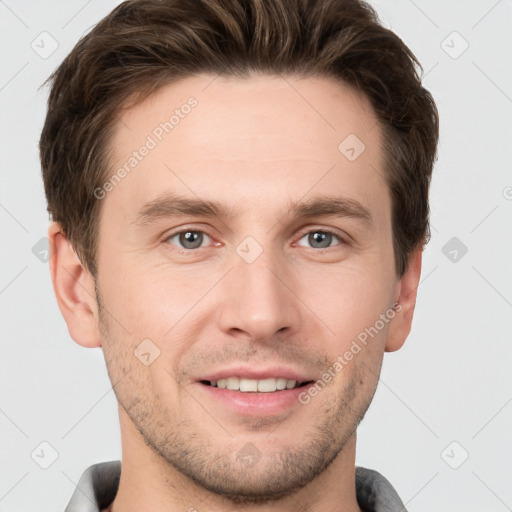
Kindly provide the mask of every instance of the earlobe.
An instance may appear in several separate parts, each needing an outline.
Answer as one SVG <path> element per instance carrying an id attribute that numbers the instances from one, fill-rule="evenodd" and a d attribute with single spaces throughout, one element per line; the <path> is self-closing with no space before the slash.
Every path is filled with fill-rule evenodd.
<path id="1" fill-rule="evenodd" d="M 389 326 L 388 337 L 386 344 L 385 351 L 390 352 L 396 351 L 402 347 L 411 329 L 413 316 L 421 272 L 422 254 L 423 247 L 413 251 L 410 256 L 408 266 L 398 285 L 399 291 L 397 303 L 395 310 L 395 316 Z"/>
<path id="2" fill-rule="evenodd" d="M 68 327 L 69 334 L 73 340 L 81 346 L 93 348 L 101 346 L 101 340 L 98 327 L 98 315 L 94 280 L 89 271 L 82 264 L 58 223 L 52 222 L 48 230 L 48 234 L 50 249 L 50 271 L 54 290 L 59 307 Z"/>

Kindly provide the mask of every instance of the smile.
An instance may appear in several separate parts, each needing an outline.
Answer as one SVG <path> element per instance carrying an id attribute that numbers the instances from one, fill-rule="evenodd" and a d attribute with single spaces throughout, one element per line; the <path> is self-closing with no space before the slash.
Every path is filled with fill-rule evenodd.
<path id="1" fill-rule="evenodd" d="M 260 380 L 235 377 L 228 377 L 228 378 L 211 381 L 201 381 L 205 384 L 222 389 L 244 392 L 257 392 L 266 393 L 301 387 L 311 381 L 303 382 L 298 382 L 295 380 L 290 380 L 282 377 L 261 379 Z"/>

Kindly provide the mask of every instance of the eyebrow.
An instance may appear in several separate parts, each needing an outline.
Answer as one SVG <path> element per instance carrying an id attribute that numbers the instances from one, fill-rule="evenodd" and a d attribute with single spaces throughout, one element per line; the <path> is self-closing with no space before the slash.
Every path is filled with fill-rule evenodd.
<path id="1" fill-rule="evenodd" d="M 217 217 L 221 219 L 234 218 L 240 214 L 240 207 L 229 207 L 215 201 L 209 201 L 191 197 L 185 197 L 174 194 L 166 194 L 144 204 L 137 214 L 136 219 L 132 224 L 146 226 L 162 219 L 175 217 L 198 216 L 208 218 Z M 370 211 L 359 202 L 353 199 L 340 197 L 321 196 L 308 201 L 290 202 L 287 215 L 292 215 L 298 218 L 305 218 L 325 216 L 352 218 L 360 221 L 368 227 L 372 227 L 373 219 Z"/>

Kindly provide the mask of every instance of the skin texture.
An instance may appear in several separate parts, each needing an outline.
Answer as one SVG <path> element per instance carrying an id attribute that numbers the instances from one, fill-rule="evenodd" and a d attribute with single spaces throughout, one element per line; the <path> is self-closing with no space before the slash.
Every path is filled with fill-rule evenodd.
<path id="1" fill-rule="evenodd" d="M 111 510 L 122 512 L 141 510 L 277 511 L 358 511 L 354 482 L 356 428 L 368 408 L 376 387 L 384 352 L 400 349 L 410 330 L 421 266 L 421 248 L 412 253 L 407 273 L 400 279 L 394 273 L 390 197 L 383 175 L 380 126 L 368 101 L 347 87 L 323 77 L 301 78 L 254 75 L 245 79 L 197 75 L 161 88 L 153 97 L 120 113 L 112 141 L 112 175 L 155 129 L 192 96 L 198 103 L 102 200 L 97 260 L 99 272 L 96 284 L 76 256 L 57 223 L 50 226 L 49 237 L 54 247 L 51 269 L 56 296 L 73 340 L 85 347 L 102 347 L 119 406 L 123 458 L 120 488 Z M 278 414 L 246 416 L 211 398 L 198 379 L 220 369 L 242 363 L 259 368 L 280 364 L 319 380 L 364 329 L 371 326 L 399 300 L 401 309 L 306 406 L 297 402 Z M 136 225 L 137 213 L 146 203 L 167 193 L 216 202 L 238 210 L 234 217 L 189 215 L 160 218 L 151 223 Z M 292 215 L 292 202 L 337 197 L 359 202 L 371 214 L 371 224 L 352 217 L 327 215 L 302 218 Z M 351 162 L 337 148 L 349 134 L 355 134 L 366 146 L 359 158 Z M 133 354 L 145 338 L 160 350 L 157 358 L 147 366 Z M 179 230 L 204 232 L 200 248 L 185 250 Z M 236 249 L 250 235 L 249 254 L 262 253 L 249 264 Z M 320 246 L 307 234 L 332 230 L 326 246 Z M 239 455 L 250 446 L 259 456 L 250 466 Z"/>

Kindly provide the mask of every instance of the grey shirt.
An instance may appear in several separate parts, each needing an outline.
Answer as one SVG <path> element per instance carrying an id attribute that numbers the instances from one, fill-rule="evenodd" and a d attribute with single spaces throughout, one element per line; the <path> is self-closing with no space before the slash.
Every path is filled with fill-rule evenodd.
<path id="1" fill-rule="evenodd" d="M 112 461 L 95 464 L 87 468 L 81 477 L 68 505 L 64 512 L 100 512 L 111 504 L 117 492 L 121 473 L 121 461 Z M 386 478 L 376 471 L 356 466 L 355 476 L 357 501 L 363 512 L 408 512 L 394 488 Z"/>

